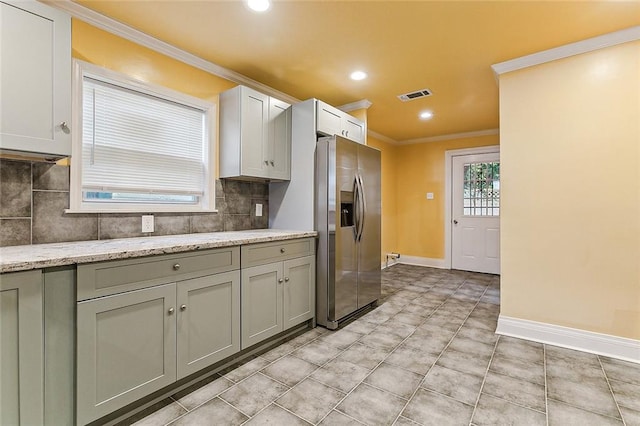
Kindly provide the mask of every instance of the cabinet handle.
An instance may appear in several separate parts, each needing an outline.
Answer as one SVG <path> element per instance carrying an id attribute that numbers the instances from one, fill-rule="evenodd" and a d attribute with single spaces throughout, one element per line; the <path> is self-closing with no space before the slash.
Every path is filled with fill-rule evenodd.
<path id="1" fill-rule="evenodd" d="M 285 249 L 283 248 L 281 248 L 280 251 L 281 253 L 285 253 Z"/>
<path id="2" fill-rule="evenodd" d="M 278 283 L 282 283 L 283 281 L 283 280 L 281 277 L 278 281 Z"/>
<path id="3" fill-rule="evenodd" d="M 178 271 L 181 267 L 182 266 L 178 263 L 177 263 L 173 265 L 173 270 Z"/>
<path id="4" fill-rule="evenodd" d="M 345 133 L 345 136 L 348 136 L 348 129 Z"/>
<path id="5" fill-rule="evenodd" d="M 341 135 L 345 136 L 343 135 L 345 135 L 345 131 L 343 130 L 341 130 Z"/>
<path id="6" fill-rule="evenodd" d="M 185 311 L 187 308 L 188 307 L 184 304 L 180 306 L 180 310 L 183 311 Z"/>
<path id="7" fill-rule="evenodd" d="M 285 277 L 285 281 L 288 282 L 289 281 L 289 277 Z"/>
<path id="8" fill-rule="evenodd" d="M 170 309 L 169 307 L 168 314 L 171 315 L 175 312 L 173 311 L 175 311 L 173 307 L 171 307 Z"/>

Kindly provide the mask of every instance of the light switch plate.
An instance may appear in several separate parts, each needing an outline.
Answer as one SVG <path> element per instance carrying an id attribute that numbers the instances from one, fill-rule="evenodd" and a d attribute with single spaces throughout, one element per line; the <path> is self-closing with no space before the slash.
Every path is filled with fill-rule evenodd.
<path id="1" fill-rule="evenodd" d="M 256 205 L 256 215 L 257 217 L 261 217 L 263 214 L 263 205 L 258 203 Z"/>
<path id="2" fill-rule="evenodd" d="M 434 199 L 434 193 L 430 192 L 429 191 L 426 195 L 426 199 L 430 200 Z"/>
<path id="3" fill-rule="evenodd" d="M 141 232 L 146 233 L 150 233 L 154 232 L 154 216 L 152 215 L 142 215 L 142 228 Z"/>

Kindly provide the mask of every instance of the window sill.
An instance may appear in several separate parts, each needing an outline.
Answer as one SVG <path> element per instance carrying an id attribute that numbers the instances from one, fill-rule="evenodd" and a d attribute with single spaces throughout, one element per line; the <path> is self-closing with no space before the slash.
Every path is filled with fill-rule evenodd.
<path id="1" fill-rule="evenodd" d="M 98 209 L 86 209 L 82 210 L 72 209 L 65 209 L 64 214 L 119 214 L 142 213 L 148 214 L 157 213 L 175 213 L 179 214 L 196 213 L 219 213 L 218 209 L 210 209 L 192 208 L 194 209 L 171 207 L 164 208 L 152 207 L 146 208 L 133 208 L 111 209 L 106 208 Z"/>

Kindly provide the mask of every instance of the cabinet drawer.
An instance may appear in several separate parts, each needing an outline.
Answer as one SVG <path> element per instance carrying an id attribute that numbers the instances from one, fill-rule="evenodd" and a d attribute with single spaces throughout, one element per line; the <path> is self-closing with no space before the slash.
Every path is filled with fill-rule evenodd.
<path id="1" fill-rule="evenodd" d="M 315 254 L 315 239 L 311 238 L 301 239 L 277 242 L 269 243 L 263 243 L 246 245 L 242 246 L 242 266 L 243 268 L 296 258 Z"/>
<path id="2" fill-rule="evenodd" d="M 77 301 L 134 290 L 178 280 L 188 279 L 211 274 L 239 269 L 240 265 L 240 251 L 239 246 L 168 255 L 164 255 L 117 261 L 108 261 L 83 265 L 79 265 L 77 271 Z"/>

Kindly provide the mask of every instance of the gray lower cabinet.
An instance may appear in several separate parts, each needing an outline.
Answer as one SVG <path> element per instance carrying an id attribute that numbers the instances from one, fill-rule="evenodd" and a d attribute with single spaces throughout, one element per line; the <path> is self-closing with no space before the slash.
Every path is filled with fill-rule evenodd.
<path id="1" fill-rule="evenodd" d="M 313 318 L 315 314 L 315 256 L 307 256 L 251 267 L 242 270 L 242 350 L 266 339 L 280 332 Z"/>
<path id="2" fill-rule="evenodd" d="M 170 256 L 138 260 L 134 263 L 129 260 L 78 266 L 78 299 L 101 292 L 105 289 L 135 288 L 147 282 L 147 287 L 81 301 L 77 305 L 77 424 L 86 424 L 121 408 L 200 370 L 232 355 L 240 350 L 240 273 L 238 269 L 226 272 L 203 275 L 200 260 L 192 259 L 193 254 L 180 257 Z M 219 249 L 225 262 L 208 264 L 212 269 L 238 267 L 240 250 L 236 248 Z M 165 258 L 169 269 L 190 278 L 174 280 L 180 276 L 169 276 L 164 284 L 158 284 L 157 266 L 163 267 Z M 101 281 L 95 280 L 106 270 L 105 277 L 117 277 L 116 285 L 97 286 Z M 126 283 L 123 274 L 129 271 L 139 282 Z M 202 259 L 215 260 L 214 252 L 202 253 Z"/>
<path id="3" fill-rule="evenodd" d="M 43 424 L 43 316 L 42 273 L 40 270 L 0 274 L 0 425 L 34 425 Z"/>

